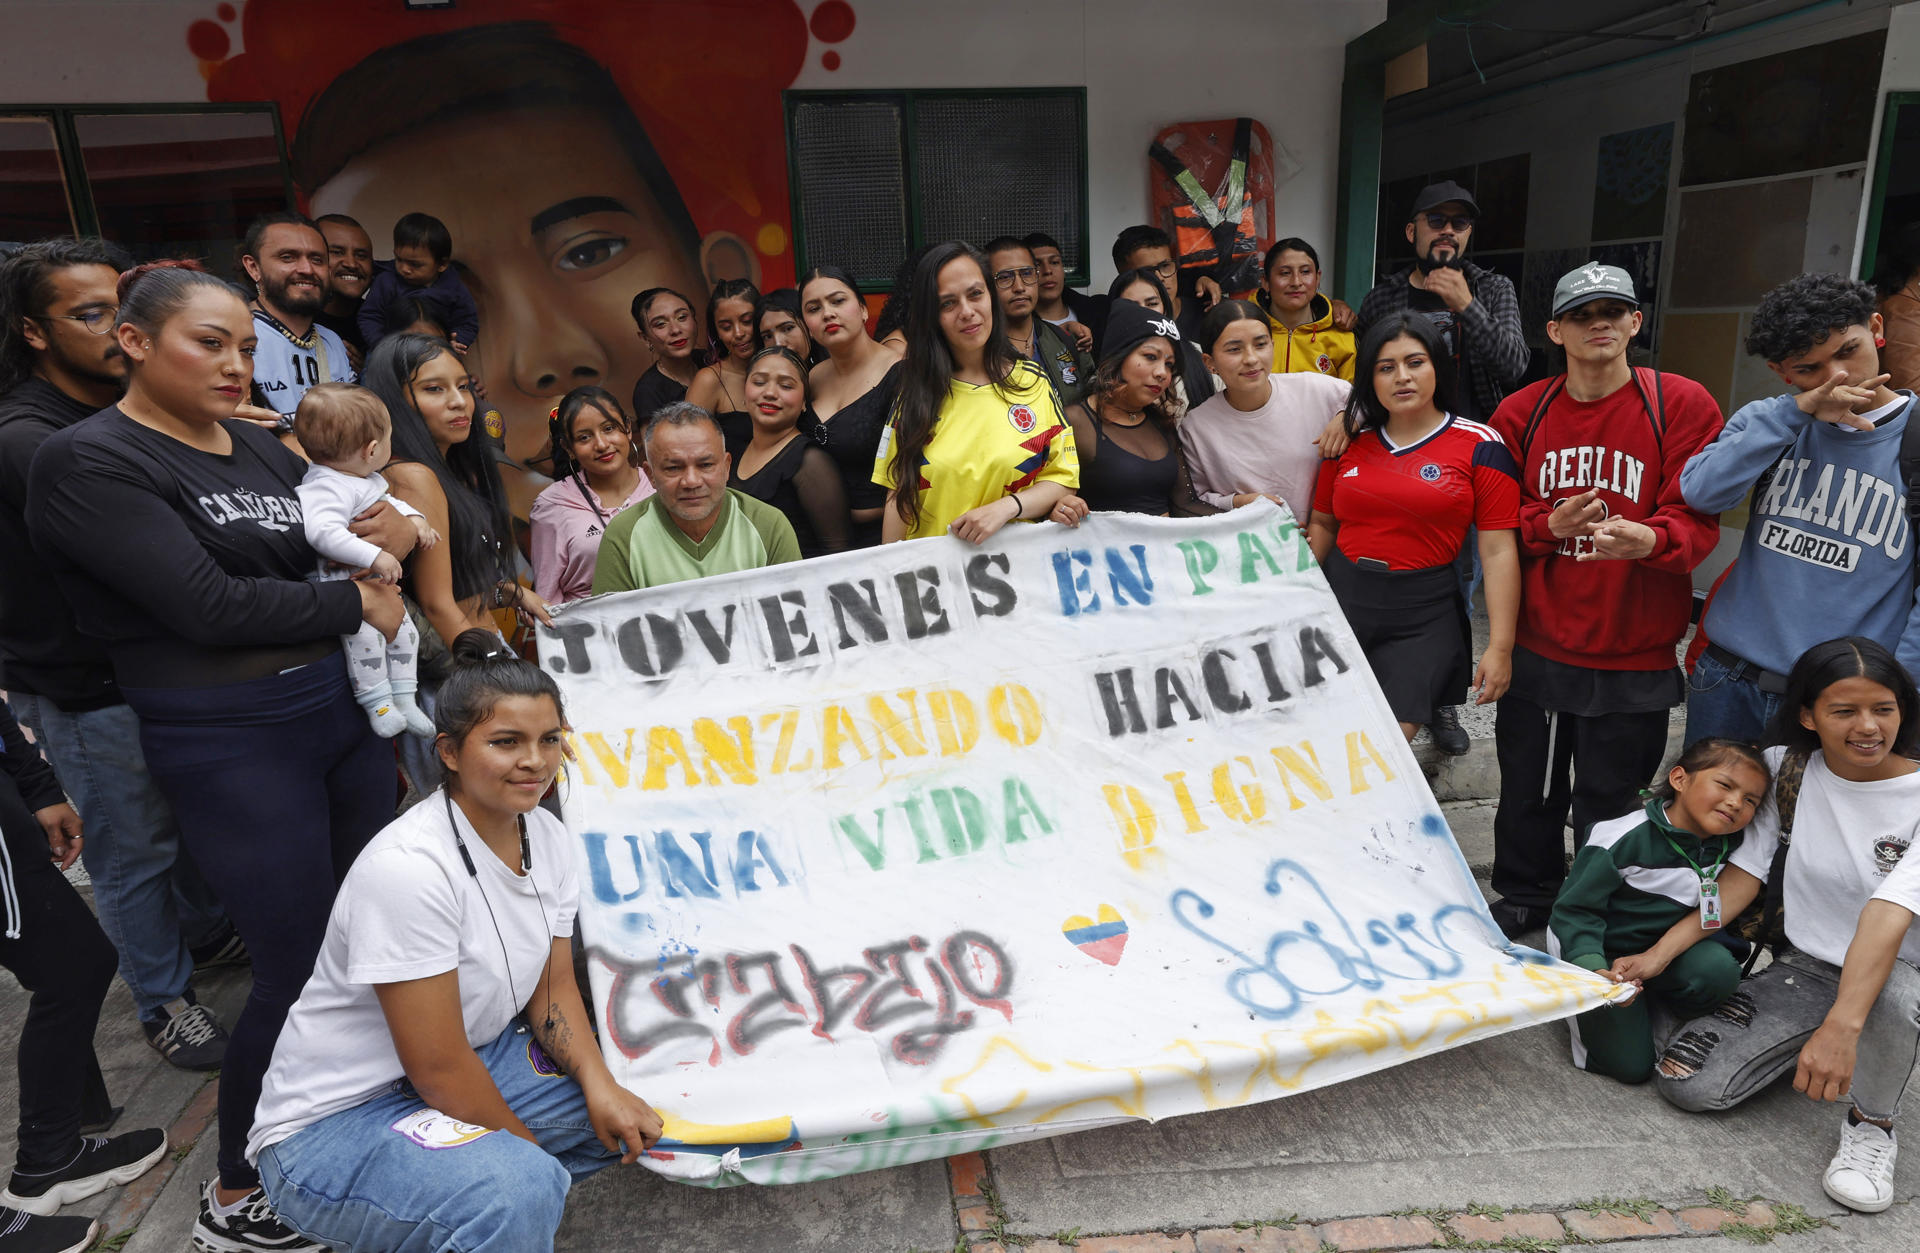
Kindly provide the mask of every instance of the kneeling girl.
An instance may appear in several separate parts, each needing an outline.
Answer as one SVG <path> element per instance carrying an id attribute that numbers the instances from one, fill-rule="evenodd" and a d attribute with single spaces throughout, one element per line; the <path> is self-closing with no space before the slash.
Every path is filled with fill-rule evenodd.
<path id="1" fill-rule="evenodd" d="M 1656 1059 L 1649 998 L 1681 1018 L 1713 1012 L 1739 988 L 1741 962 L 1725 944 L 1705 942 L 1755 898 L 1769 869 L 1765 854 L 1743 841 L 1744 831 L 1767 792 L 1772 774 L 1756 747 L 1740 741 L 1707 737 L 1691 744 L 1638 811 L 1594 825 L 1553 906 L 1548 933 L 1549 951 L 1562 960 L 1645 990 L 1643 995 L 1583 1013 L 1572 1024 L 1573 1061 L 1577 1067 L 1631 1084 L 1651 1079 Z"/>
<path id="2" fill-rule="evenodd" d="M 362 1252 L 418 1247 L 513 1251 L 551 1249 L 570 1184 L 618 1160 L 631 1162 L 660 1136 L 661 1121 L 647 1103 L 615 1083 L 595 1043 L 574 974 L 570 942 L 579 893 L 566 831 L 538 802 L 560 769 L 563 716 L 559 691 L 548 674 L 512 655 L 492 634 L 463 632 L 452 649 L 455 667 L 438 700 L 436 749 L 448 783 L 375 836 L 349 872 L 333 907 L 320 957 L 276 1046 L 247 1149 L 282 1220 L 316 1240 Z"/>

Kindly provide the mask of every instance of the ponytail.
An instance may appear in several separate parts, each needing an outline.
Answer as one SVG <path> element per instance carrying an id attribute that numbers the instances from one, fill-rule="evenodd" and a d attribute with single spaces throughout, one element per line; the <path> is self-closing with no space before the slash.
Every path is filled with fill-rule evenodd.
<path id="1" fill-rule="evenodd" d="M 459 634 L 449 648 L 452 670 L 437 695 L 434 717 L 436 732 L 458 744 L 489 717 L 500 700 L 517 697 L 551 698 L 563 722 L 565 717 L 562 696 L 554 679 L 542 668 L 521 658 L 494 632 L 474 627 Z"/>

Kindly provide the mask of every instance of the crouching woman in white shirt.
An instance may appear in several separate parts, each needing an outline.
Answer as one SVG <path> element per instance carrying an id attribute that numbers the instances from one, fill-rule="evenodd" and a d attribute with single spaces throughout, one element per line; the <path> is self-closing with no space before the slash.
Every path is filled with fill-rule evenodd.
<path id="1" fill-rule="evenodd" d="M 1912 849 L 1920 826 L 1920 693 L 1893 655 L 1873 640 L 1852 637 L 1815 645 L 1796 662 L 1768 734 L 1765 757 L 1776 782 L 1745 837 L 1768 859 L 1786 838 L 1781 900 L 1787 946 L 1713 1014 L 1682 1026 L 1656 1066 L 1655 1082 L 1666 1099 L 1689 1111 L 1728 1109 L 1790 1073 L 1795 1088 L 1815 1100 L 1850 1102 L 1838 1149 L 1823 1178 L 1827 1194 L 1855 1211 L 1880 1212 L 1894 1201 L 1895 1119 L 1920 1052 L 1920 854 Z M 1782 767 L 1789 754 L 1804 763 L 1789 831 L 1783 833 L 1781 797 L 1793 791 L 1795 769 Z M 1728 888 L 1724 917 L 1732 918 L 1753 894 Z M 1699 929 L 1691 918 L 1676 929 Z"/>
<path id="2" fill-rule="evenodd" d="M 360 1253 L 382 1250 L 551 1251 L 570 1184 L 618 1160 L 632 1163 L 662 1132 L 653 1108 L 613 1080 L 590 1029 L 570 957 L 578 887 L 564 826 L 537 804 L 561 765 L 563 714 L 552 678 L 477 629 L 460 635 L 452 650 L 456 667 L 439 694 L 436 746 L 448 783 L 375 836 L 347 874 L 331 914 L 322 952 L 275 1048 L 247 1149 L 282 1220 L 315 1240 Z"/>

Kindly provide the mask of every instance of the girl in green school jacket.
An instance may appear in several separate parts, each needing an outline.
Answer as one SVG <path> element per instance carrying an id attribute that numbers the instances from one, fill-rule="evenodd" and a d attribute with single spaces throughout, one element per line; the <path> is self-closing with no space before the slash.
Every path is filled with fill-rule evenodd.
<path id="1" fill-rule="evenodd" d="M 1706 941 L 1756 897 L 1770 868 L 1765 851 L 1743 848 L 1742 836 L 1770 785 L 1771 773 L 1757 748 L 1741 741 L 1708 737 L 1692 743 L 1639 810 L 1595 825 L 1576 858 L 1551 913 L 1547 943 L 1554 956 L 1640 990 L 1636 996 L 1579 1015 L 1571 1026 L 1574 1065 L 1630 1084 L 1649 1080 L 1657 1058 L 1647 999 L 1652 996 L 1683 1021 L 1712 1011 L 1732 995 L 1741 981 L 1741 962 L 1726 945 Z"/>

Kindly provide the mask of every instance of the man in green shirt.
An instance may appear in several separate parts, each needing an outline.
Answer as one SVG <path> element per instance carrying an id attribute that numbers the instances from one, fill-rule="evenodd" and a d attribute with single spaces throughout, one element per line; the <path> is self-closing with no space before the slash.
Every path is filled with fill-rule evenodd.
<path id="1" fill-rule="evenodd" d="M 777 509 L 727 486 L 731 464 L 717 420 L 707 410 L 683 401 L 659 409 L 645 425 L 643 445 L 655 494 L 617 516 L 608 526 L 597 555 L 592 592 L 597 595 L 662 585 L 800 560 L 800 551 L 790 521 Z"/>

